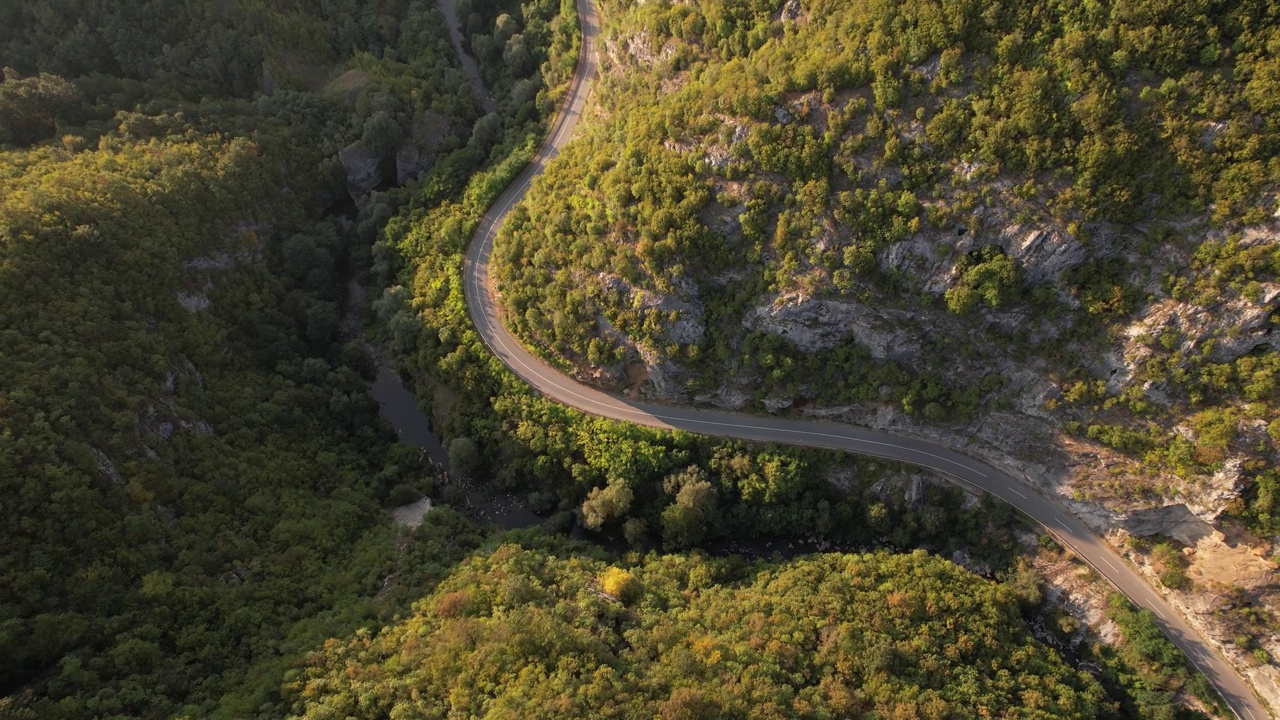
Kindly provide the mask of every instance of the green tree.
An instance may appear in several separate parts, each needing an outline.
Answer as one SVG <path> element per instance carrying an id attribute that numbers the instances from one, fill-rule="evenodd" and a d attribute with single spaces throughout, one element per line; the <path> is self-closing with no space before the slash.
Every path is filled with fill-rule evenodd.
<path id="1" fill-rule="evenodd" d="M 970 311 L 980 302 L 994 309 L 1004 306 L 1017 297 L 1021 289 L 1020 272 L 1017 264 L 997 246 L 988 246 L 965 257 L 958 265 L 961 273 L 956 284 L 944 293 L 948 309 L 957 314 L 964 314 Z"/>
<path id="2" fill-rule="evenodd" d="M 581 509 L 584 525 L 593 530 L 599 530 L 608 522 L 624 518 L 630 509 L 635 495 L 625 480 L 611 479 L 603 488 L 597 487 L 592 489 L 582 504 Z"/>
<path id="3" fill-rule="evenodd" d="M 470 477 L 480 465 L 481 457 L 476 443 L 468 437 L 458 437 L 449 441 L 447 448 L 449 459 L 449 472 L 456 477 L 463 478 Z"/>
<path id="4" fill-rule="evenodd" d="M 711 517 L 716 508 L 717 494 L 715 489 L 708 480 L 694 479 L 681 485 L 675 497 L 675 501 L 664 510 L 661 517 L 663 541 L 668 547 L 684 548 L 699 544 L 706 537 Z"/>
<path id="5" fill-rule="evenodd" d="M 380 110 L 371 115 L 365 120 L 360 141 L 363 145 L 376 155 L 384 157 L 388 156 L 395 151 L 402 141 L 404 133 L 400 124 L 388 111 Z"/>

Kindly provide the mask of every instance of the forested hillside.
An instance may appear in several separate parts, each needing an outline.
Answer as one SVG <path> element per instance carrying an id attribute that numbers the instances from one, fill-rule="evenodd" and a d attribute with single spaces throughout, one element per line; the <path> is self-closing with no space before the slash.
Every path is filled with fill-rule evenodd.
<path id="1" fill-rule="evenodd" d="M 1277 359 L 1268 338 L 1279 257 L 1273 235 L 1239 231 L 1271 219 L 1277 187 L 1274 56 L 1276 9 L 1257 3 L 1114 2 L 1080 7 L 1045 3 L 936 3 L 717 2 L 609 7 L 601 118 L 540 183 L 498 247 L 500 287 L 512 326 L 537 348 L 607 382 L 620 383 L 627 363 L 644 364 L 656 395 L 775 410 L 797 404 L 884 403 L 926 420 L 964 422 L 1020 397 L 1007 387 L 1027 365 L 1056 385 L 1075 412 L 1055 416 L 1098 427 L 1090 435 L 1140 454 L 1162 445 L 1173 425 L 1197 413 L 1224 413 L 1247 422 L 1275 417 Z M 1157 468 L 1191 474 L 1211 470 L 1229 437 L 1200 432 L 1184 450 L 1195 458 L 1157 454 L 1146 459 Z M 1181 304 L 1179 318 L 1151 317 L 1159 303 Z M 1209 327 L 1195 312 L 1222 312 L 1221 327 Z"/>
<path id="2" fill-rule="evenodd" d="M 1069 669 L 1061 655 L 1030 636 L 1027 622 L 1071 625 L 1060 609 L 1042 615 L 1045 599 L 1036 574 L 1023 566 L 999 582 L 985 580 L 926 552 L 834 554 L 765 562 L 691 554 L 614 557 L 597 547 L 533 534 L 511 534 L 462 562 L 403 618 L 381 629 L 327 642 L 288 683 L 294 718 L 447 717 L 463 712 L 477 716 L 675 718 L 768 717 L 863 717 L 1204 718 L 1183 706 L 1188 691 L 1215 704 L 1205 679 L 1193 675 L 1147 614 L 1114 597 L 1107 612 L 1125 636 L 1118 651 L 1100 646 L 1078 647 L 1073 654 L 1087 671 Z"/>
<path id="3" fill-rule="evenodd" d="M 1280 292 L 1280 247 L 1276 228 L 1280 9 L 1267 2 L 865 2 L 709 0 L 695 3 L 605 4 L 604 63 L 596 117 L 539 182 L 497 243 L 495 269 L 508 323 L 532 347 L 584 378 L 615 389 L 636 385 L 651 397 L 768 412 L 806 412 L 823 407 L 854 422 L 884 425 L 968 444 L 1080 503 L 1098 527 L 1116 527 L 1116 513 L 1183 501 L 1203 519 L 1234 519 L 1265 540 L 1275 534 L 1280 360 L 1273 331 Z"/>
<path id="4" fill-rule="evenodd" d="M 623 567 L 551 547 L 504 546 L 465 562 L 405 619 L 376 634 L 328 644 L 297 680 L 297 716 L 307 718 L 451 717 L 459 713 L 487 717 L 711 718 L 716 717 L 987 717 L 1070 718 L 1112 717 L 1115 709 L 1092 676 L 1071 670 L 1027 633 L 1014 591 L 925 554 L 829 555 L 776 564 L 711 560 L 698 556 L 651 556 Z"/>
<path id="5" fill-rule="evenodd" d="M 304 4 L 195 2 L 101 3 L 0 3 L 0 337 L 0 487 L 6 519 L 0 535 L 0 712 L 5 718 L 280 716 L 282 674 L 297 653 L 393 613 L 436 563 L 446 564 L 476 545 L 466 528 L 454 528 L 446 545 L 429 533 L 397 541 L 382 508 L 392 488 L 430 490 L 433 473 L 413 450 L 396 446 L 361 378 L 368 368 L 363 347 L 338 336 L 344 277 L 369 266 L 369 243 L 395 208 L 426 182 L 454 193 L 504 135 L 501 117 L 487 121 L 456 63 L 435 6 L 418 2 Z M 541 66 L 513 79 L 533 83 L 517 104 L 503 88 L 501 106 L 535 128 L 543 113 Z M 545 58 L 558 5 L 528 11 L 541 30 L 524 37 L 531 58 Z M 466 17 L 489 28 L 521 6 L 474 2 Z M 348 216 L 325 216 L 350 196 L 359 204 Z M 400 190 L 367 193 L 401 181 Z"/>

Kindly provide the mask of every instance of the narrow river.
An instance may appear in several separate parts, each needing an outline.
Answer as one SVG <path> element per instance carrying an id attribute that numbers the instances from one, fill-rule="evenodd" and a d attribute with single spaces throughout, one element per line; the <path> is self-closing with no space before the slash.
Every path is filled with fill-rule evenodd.
<path id="1" fill-rule="evenodd" d="M 407 388 L 385 358 L 372 346 L 367 346 L 367 351 L 377 364 L 377 376 L 369 385 L 370 393 L 379 405 L 380 415 L 392 425 L 400 443 L 423 449 L 434 463 L 447 471 L 450 465 L 448 454 L 428 415 L 421 410 L 416 396 Z M 525 528 L 541 524 L 543 519 L 529 510 L 519 498 L 513 495 L 497 492 L 474 479 L 456 480 L 450 482 L 460 482 L 465 489 L 469 513 L 483 522 L 493 523 L 505 529 Z M 344 323 L 344 337 L 363 339 L 362 315 L 365 304 L 365 288 L 353 277 L 347 283 L 347 305 Z"/>
<path id="2" fill-rule="evenodd" d="M 371 394 L 379 404 L 381 415 L 391 423 L 395 429 L 400 443 L 423 448 L 434 462 L 447 470 L 449 466 L 449 458 L 439 436 L 433 431 L 430 419 L 420 410 L 416 396 L 405 388 L 399 377 L 382 358 L 378 357 L 379 369 L 377 377 L 370 385 Z M 473 478 L 460 481 L 452 478 L 449 482 L 461 482 L 465 489 L 469 513 L 481 521 L 495 524 L 505 529 L 525 528 L 541 524 L 544 520 L 530 511 L 517 496 L 496 491 Z"/>
<path id="3" fill-rule="evenodd" d="M 370 392 L 380 407 L 380 414 L 392 424 L 396 431 L 400 443 L 422 448 L 435 463 L 445 468 L 449 468 L 449 458 L 440 438 L 433 430 L 430 419 L 419 409 L 417 398 L 405 388 L 399 377 L 383 358 L 371 349 L 377 359 L 378 371 L 375 381 L 370 384 Z"/>

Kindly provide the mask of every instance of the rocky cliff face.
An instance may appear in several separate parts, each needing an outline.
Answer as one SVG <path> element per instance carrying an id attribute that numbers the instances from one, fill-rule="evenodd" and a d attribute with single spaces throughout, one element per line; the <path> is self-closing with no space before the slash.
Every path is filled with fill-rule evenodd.
<path id="1" fill-rule="evenodd" d="M 807 353 L 830 349 L 842 343 L 853 342 L 867 347 L 875 358 L 910 359 L 920 354 L 919 339 L 909 330 L 911 317 L 904 311 L 876 311 L 863 303 L 816 299 L 797 294 L 776 295 L 753 307 L 745 316 L 742 323 L 745 328 L 778 335 Z"/>
<path id="2" fill-rule="evenodd" d="M 1060 280 L 1064 273 L 1084 262 L 1089 255 L 1088 248 L 1060 228 L 1050 225 L 1039 226 L 1010 223 L 987 235 L 981 235 L 964 226 L 958 226 L 954 232 L 936 232 L 920 233 L 892 245 L 878 257 L 882 270 L 902 272 L 916 280 L 919 288 L 928 293 L 940 294 L 953 285 L 956 278 L 956 258 L 987 245 L 996 244 L 1017 262 L 1027 283 L 1035 287 Z"/>
<path id="3" fill-rule="evenodd" d="M 957 318 L 932 303 L 917 303 L 912 298 L 937 298 L 957 282 L 957 259 L 986 244 L 996 244 L 1017 263 L 1027 292 L 1050 287 L 1070 313 L 1083 311 L 1064 278 L 1079 268 L 1106 258 L 1123 259 L 1130 273 L 1123 281 L 1144 293 L 1130 316 L 1111 332 L 1080 337 L 1063 346 L 1085 363 L 1085 377 L 1101 378 L 1111 395 L 1141 398 L 1153 407 L 1180 407 L 1165 383 L 1144 379 L 1146 363 L 1159 353 L 1220 364 L 1275 351 L 1273 330 L 1280 301 L 1280 283 L 1253 280 L 1245 292 L 1227 291 L 1207 298 L 1175 299 L 1164 292 L 1169 267 L 1185 267 L 1192 262 L 1184 256 L 1141 257 L 1132 250 L 1140 238 L 1104 228 L 1084 243 L 1057 226 L 1002 222 L 999 211 L 987 210 L 985 234 L 922 232 L 889 246 L 876 256 L 878 267 L 905 283 L 897 298 L 885 301 L 791 291 L 764 293 L 742 314 L 742 329 L 776 336 L 800 351 L 811 354 L 854 343 L 866 349 L 873 358 L 912 363 L 945 360 L 930 357 L 926 343 L 937 336 L 972 337 L 979 343 L 990 340 L 974 327 L 994 328 L 1011 340 L 1005 347 L 978 348 L 973 359 L 942 362 L 947 379 L 954 384 L 973 383 L 992 371 L 1005 378 L 998 411 L 984 411 L 964 425 L 928 423 L 881 402 L 825 407 L 809 405 L 802 412 L 938 439 L 974 452 L 1025 476 L 1061 498 L 1100 531 L 1121 530 L 1136 535 L 1165 535 L 1191 545 L 1211 532 L 1226 507 L 1242 495 L 1247 483 L 1241 468 L 1247 457 L 1228 447 L 1218 470 L 1204 477 L 1181 476 L 1142 464 L 1093 440 L 1063 432 L 1070 415 L 1059 409 L 1067 383 L 1061 363 L 1042 355 L 1040 346 L 1071 332 L 1070 315 L 1047 318 L 1020 308 L 984 309 L 974 318 Z M 689 374 L 680 364 L 650 352 L 644 357 L 656 381 L 645 392 L 667 400 L 689 400 L 735 409 L 748 409 L 756 398 L 764 411 L 783 412 L 794 406 L 794 395 L 768 392 L 760 396 L 761 377 L 729 373 L 715 390 L 686 397 L 683 381 Z M 1280 246 L 1277 228 L 1259 226 L 1243 234 L 1243 247 Z M 1266 419 L 1241 419 L 1241 437 L 1253 437 L 1252 445 L 1266 446 Z M 1201 227 L 1189 230 L 1188 247 L 1225 239 L 1224 233 Z M 706 219 L 731 232 L 736 215 L 727 211 Z"/>
<path id="4" fill-rule="evenodd" d="M 451 132 L 450 124 L 447 117 L 431 112 L 423 112 L 414 119 L 412 127 L 405 140 L 395 152 L 396 184 L 402 185 L 412 179 L 416 178 L 434 166 L 441 145 Z"/>
<path id="5" fill-rule="evenodd" d="M 388 158 L 374 151 L 358 140 L 339 151 L 338 158 L 346 172 L 349 192 L 352 198 L 357 200 L 381 185 L 392 180 L 399 186 L 434 166 L 440 147 L 452 131 L 447 117 L 426 111 L 417 116 L 403 139 L 394 149 Z"/>
<path id="6" fill-rule="evenodd" d="M 1241 296 L 1225 298 L 1210 308 L 1168 298 L 1154 302 L 1144 310 L 1139 318 L 1124 328 L 1123 359 L 1129 373 L 1152 355 L 1151 340 L 1173 335 L 1176 351 L 1184 353 L 1205 352 L 1210 360 L 1221 363 L 1236 359 L 1256 350 L 1275 350 L 1272 320 L 1280 298 L 1280 283 L 1260 282 L 1252 299 Z"/>

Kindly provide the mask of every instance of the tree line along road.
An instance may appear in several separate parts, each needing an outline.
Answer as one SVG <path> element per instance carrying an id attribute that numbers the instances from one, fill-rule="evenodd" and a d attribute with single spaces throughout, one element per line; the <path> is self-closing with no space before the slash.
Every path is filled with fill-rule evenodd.
<path id="1" fill-rule="evenodd" d="M 656 428 L 679 430 L 752 441 L 826 448 L 906 462 L 936 471 L 958 483 L 990 493 L 1033 518 L 1136 604 L 1153 612 L 1160 627 L 1219 691 L 1237 717 L 1247 720 L 1262 720 L 1271 716 L 1245 681 L 1190 627 L 1184 619 L 1115 552 L 1075 517 L 1019 479 L 988 464 L 936 443 L 853 426 L 826 422 L 755 416 L 732 412 L 635 402 L 591 388 L 565 376 L 528 352 L 501 324 L 489 273 L 494 236 L 512 208 L 524 197 L 532 181 L 566 144 L 583 111 L 597 70 L 596 41 L 599 30 L 596 6 L 589 0 L 577 0 L 581 37 L 581 56 L 565 102 L 546 140 L 532 161 L 482 218 L 464 259 L 465 294 L 469 312 L 483 341 L 510 370 L 543 395 L 587 413 Z"/>

